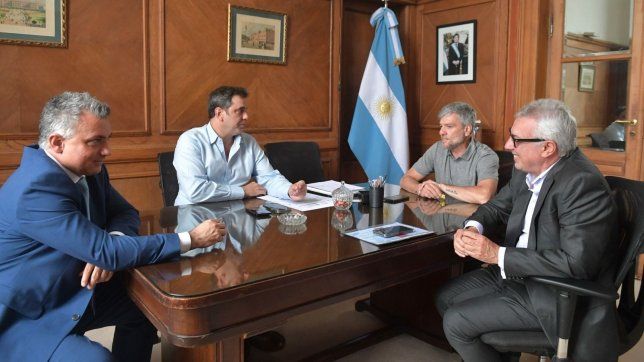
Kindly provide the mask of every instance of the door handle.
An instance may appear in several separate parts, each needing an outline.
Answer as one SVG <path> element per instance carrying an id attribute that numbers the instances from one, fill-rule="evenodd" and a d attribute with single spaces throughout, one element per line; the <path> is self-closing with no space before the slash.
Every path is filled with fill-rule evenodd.
<path id="1" fill-rule="evenodd" d="M 638 121 L 637 119 L 634 119 L 630 120 L 616 120 L 613 122 L 625 125 L 630 125 L 634 126 L 637 125 Z"/>

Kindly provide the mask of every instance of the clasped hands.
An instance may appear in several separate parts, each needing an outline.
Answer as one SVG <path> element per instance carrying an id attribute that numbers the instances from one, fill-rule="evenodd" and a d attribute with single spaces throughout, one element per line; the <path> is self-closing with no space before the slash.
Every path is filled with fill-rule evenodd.
<path id="1" fill-rule="evenodd" d="M 463 257 L 470 256 L 476 259 L 489 264 L 498 264 L 498 256 L 499 246 L 486 237 L 482 235 L 473 227 L 469 227 L 466 229 L 458 229 L 454 235 L 454 251 L 458 256 Z"/>
<path id="2" fill-rule="evenodd" d="M 416 194 L 423 197 L 435 199 L 440 199 L 441 195 L 444 194 L 443 187 L 445 186 L 432 180 L 427 180 L 419 184 L 416 190 Z"/>

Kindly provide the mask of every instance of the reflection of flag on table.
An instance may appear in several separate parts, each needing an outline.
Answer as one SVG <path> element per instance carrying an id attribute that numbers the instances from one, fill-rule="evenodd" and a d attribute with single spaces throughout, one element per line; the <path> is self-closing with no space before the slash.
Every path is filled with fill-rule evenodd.
<path id="1" fill-rule="evenodd" d="M 375 35 L 361 84 L 348 141 L 350 146 L 370 180 L 380 176 L 387 176 L 387 183 L 398 184 L 408 166 L 409 155 L 406 111 L 403 87 L 398 65 L 404 63 L 397 27 L 398 23 L 395 14 L 390 9 L 382 7 L 371 16 L 370 24 L 376 27 Z"/>

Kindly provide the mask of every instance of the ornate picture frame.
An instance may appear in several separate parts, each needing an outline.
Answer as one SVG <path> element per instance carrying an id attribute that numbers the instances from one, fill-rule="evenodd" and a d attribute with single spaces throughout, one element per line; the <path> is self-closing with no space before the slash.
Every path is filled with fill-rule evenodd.
<path id="1" fill-rule="evenodd" d="M 0 43 L 19 45 L 24 45 L 54 47 L 67 47 L 67 0 L 28 0 L 18 1 L 0 0 Z"/>
<path id="2" fill-rule="evenodd" d="M 476 32 L 477 20 L 470 20 L 464 22 L 448 24 L 437 27 L 437 44 L 436 55 L 437 73 L 436 84 L 453 83 L 476 83 Z"/>
<path id="3" fill-rule="evenodd" d="M 287 14 L 235 6 L 229 4 L 228 33 L 228 50 L 227 61 L 256 62 L 278 64 L 286 64 L 286 42 Z"/>

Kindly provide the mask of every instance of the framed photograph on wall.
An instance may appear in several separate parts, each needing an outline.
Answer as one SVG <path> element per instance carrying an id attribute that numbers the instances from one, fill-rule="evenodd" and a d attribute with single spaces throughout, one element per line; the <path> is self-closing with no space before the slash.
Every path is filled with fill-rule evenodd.
<path id="1" fill-rule="evenodd" d="M 0 0 L 0 43 L 55 47 L 67 47 L 67 42 L 66 25 L 67 21 L 66 0 L 24 0 L 20 1 Z"/>
<path id="2" fill-rule="evenodd" d="M 578 86 L 578 90 L 582 92 L 593 92 L 594 90 L 595 66 L 591 63 L 580 63 L 579 68 Z"/>
<path id="3" fill-rule="evenodd" d="M 228 61 L 241 61 L 286 64 L 286 42 L 287 14 L 234 6 L 229 4 Z"/>
<path id="4" fill-rule="evenodd" d="M 437 68 L 437 84 L 452 83 L 474 83 L 476 79 L 476 20 L 470 20 L 470 21 L 448 24 L 437 27 L 437 56 L 436 60 Z"/>

